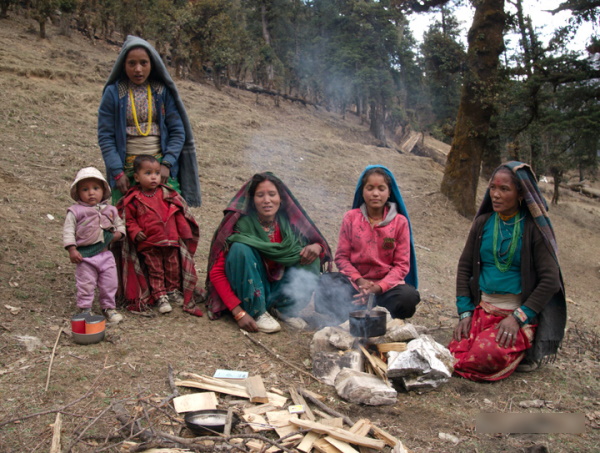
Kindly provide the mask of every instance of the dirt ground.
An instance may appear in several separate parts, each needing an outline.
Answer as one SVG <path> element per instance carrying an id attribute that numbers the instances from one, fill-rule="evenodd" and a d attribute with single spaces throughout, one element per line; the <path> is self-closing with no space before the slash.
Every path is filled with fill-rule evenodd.
<path id="1" fill-rule="evenodd" d="M 569 322 L 565 343 L 555 362 L 532 374 L 518 374 L 495 384 L 479 384 L 456 378 L 434 392 L 399 392 L 397 404 L 390 407 L 361 406 L 341 400 L 332 388 L 314 381 L 243 337 L 229 316 L 217 321 L 193 317 L 177 310 L 166 316 L 146 317 L 126 313 L 123 323 L 109 328 L 106 342 L 88 346 L 75 345 L 69 335 L 69 318 L 75 311 L 74 269 L 62 247 L 62 224 L 69 201 L 69 187 L 78 168 L 91 165 L 104 169 L 96 139 L 96 114 L 103 86 L 119 48 L 100 42 L 94 44 L 78 35 L 63 37 L 51 25 L 48 40 L 38 40 L 33 23 L 14 16 L 0 21 L 0 189 L 0 452 L 49 451 L 56 410 L 63 408 L 62 444 L 64 452 L 119 451 L 118 422 L 111 409 L 120 401 L 129 413 L 149 411 L 154 421 L 161 413 L 154 403 L 171 395 L 167 370 L 212 375 L 216 369 L 244 370 L 261 376 L 268 388 L 304 387 L 327 396 L 326 404 L 353 419 L 368 418 L 403 441 L 413 452 L 517 452 L 538 444 L 553 452 L 600 451 L 600 401 L 599 394 L 600 202 L 564 191 L 561 203 L 550 210 L 560 249 L 560 258 L 568 295 Z M 209 84 L 178 81 L 196 138 L 204 206 L 192 210 L 201 228 L 201 244 L 196 257 L 197 270 L 204 281 L 209 241 L 229 199 L 254 172 L 270 170 L 286 182 L 335 249 L 341 217 L 350 206 L 357 177 L 366 165 L 378 163 L 388 166 L 396 175 L 411 217 L 416 243 L 422 301 L 412 323 L 427 326 L 436 340 L 446 345 L 456 319 L 453 297 L 456 264 L 471 222 L 457 214 L 439 191 L 443 168 L 429 159 L 399 153 L 395 149 L 377 147 L 363 124 L 350 115 L 345 121 L 335 114 L 282 101 L 277 107 L 272 99 L 228 88 L 218 91 Z M 587 425 L 584 434 L 491 435 L 475 432 L 475 419 L 480 412 L 565 412 L 586 414 Z M 285 329 L 279 334 L 254 336 L 284 360 L 310 372 L 309 345 L 314 332 Z M 160 428 L 178 435 L 181 425 L 164 415 Z M 542 409 L 523 409 L 518 403 L 535 399 L 544 401 Z M 459 444 L 440 439 L 440 432 L 457 436 Z M 542 187 L 549 198 L 551 187 Z"/>

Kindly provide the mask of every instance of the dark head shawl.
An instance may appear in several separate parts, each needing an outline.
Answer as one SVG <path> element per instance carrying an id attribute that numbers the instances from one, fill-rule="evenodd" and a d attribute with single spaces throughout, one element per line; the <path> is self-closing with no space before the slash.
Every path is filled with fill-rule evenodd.
<path id="1" fill-rule="evenodd" d="M 147 51 L 151 59 L 152 69 L 151 76 L 156 76 L 170 91 L 174 99 L 185 129 L 185 141 L 179 159 L 179 171 L 178 178 L 180 182 L 181 194 L 189 206 L 196 207 L 201 206 L 201 195 L 195 144 L 191 126 L 188 116 L 175 84 L 161 57 L 151 44 L 136 36 L 129 35 L 123 45 L 102 91 L 121 78 L 127 54 L 132 48 L 142 47 Z"/>
<path id="2" fill-rule="evenodd" d="M 388 201 L 393 202 L 397 205 L 398 213 L 403 215 L 407 219 L 410 233 L 410 267 L 409 272 L 405 278 L 405 282 L 417 288 L 418 288 L 418 274 L 412 228 L 409 216 L 401 195 L 399 187 L 392 172 L 384 166 L 378 165 L 371 165 L 366 167 L 359 177 L 355 192 L 352 209 L 360 208 L 365 202 L 364 200 L 362 188 L 362 179 L 367 171 L 374 168 L 381 168 L 390 178 L 391 182 L 390 193 L 390 197 Z"/>
<path id="3" fill-rule="evenodd" d="M 537 185 L 535 174 L 529 165 L 518 161 L 511 161 L 501 165 L 514 173 L 520 182 L 523 192 L 524 205 L 544 239 L 545 244 L 550 249 L 559 269 L 562 289 L 555 294 L 538 315 L 538 325 L 533 347 L 528 351 L 528 358 L 539 361 L 547 356 L 546 360 L 554 358 L 564 336 L 566 321 L 566 307 L 564 285 L 558 259 L 558 251 L 556 237 L 548 213 L 548 206 Z M 488 187 L 476 217 L 494 211 Z"/>
<path id="4" fill-rule="evenodd" d="M 220 253 L 228 250 L 228 239 L 234 232 L 235 225 L 242 216 L 251 215 L 251 198 L 248 192 L 252 179 L 245 183 L 231 200 L 224 211 L 224 217 L 217 228 L 213 236 L 210 247 L 206 281 L 207 299 L 206 303 L 209 319 L 218 319 L 222 312 L 227 309 L 210 282 L 210 272 Z M 270 172 L 262 173 L 268 175 L 276 180 L 281 191 L 280 195 L 281 201 L 280 210 L 283 210 L 293 229 L 307 239 L 309 243 L 317 243 L 322 246 L 324 252 L 321 261 L 321 268 L 328 262 L 328 268 L 331 268 L 332 255 L 331 250 L 326 240 L 319 230 L 286 185 L 278 178 Z"/>

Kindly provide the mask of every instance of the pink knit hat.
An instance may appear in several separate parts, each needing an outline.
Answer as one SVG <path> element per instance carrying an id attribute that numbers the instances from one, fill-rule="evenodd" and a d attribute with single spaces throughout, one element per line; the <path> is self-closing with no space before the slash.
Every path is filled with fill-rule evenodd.
<path id="1" fill-rule="evenodd" d="M 111 195 L 111 190 L 106 180 L 101 172 L 97 169 L 93 167 L 87 167 L 78 171 L 74 181 L 71 186 L 70 191 L 71 198 L 76 201 L 79 201 L 77 186 L 78 183 L 86 179 L 96 179 L 102 182 L 103 186 L 103 202 L 109 199 Z"/>

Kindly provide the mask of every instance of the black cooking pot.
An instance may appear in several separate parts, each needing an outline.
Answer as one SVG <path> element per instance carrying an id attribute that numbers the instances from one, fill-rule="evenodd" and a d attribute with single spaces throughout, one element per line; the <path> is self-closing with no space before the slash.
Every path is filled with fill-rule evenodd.
<path id="1" fill-rule="evenodd" d="M 350 334 L 356 337 L 374 337 L 384 335 L 386 332 L 386 313 L 382 311 L 376 310 L 371 311 L 365 310 L 359 310 L 350 312 L 349 318 Z"/>
<path id="2" fill-rule="evenodd" d="M 227 412 L 226 410 L 201 410 L 186 413 L 185 420 L 186 425 L 195 435 L 210 435 L 216 433 L 214 432 L 222 433 L 226 424 Z M 232 420 L 232 428 L 237 422 L 237 417 L 234 412 Z"/>

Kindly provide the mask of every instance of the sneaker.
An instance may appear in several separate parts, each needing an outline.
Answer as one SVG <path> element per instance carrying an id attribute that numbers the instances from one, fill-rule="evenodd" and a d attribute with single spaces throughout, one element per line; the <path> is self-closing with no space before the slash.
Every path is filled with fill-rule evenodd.
<path id="1" fill-rule="evenodd" d="M 91 308 L 85 308 L 80 310 L 80 314 L 84 314 L 93 315 Z"/>
<path id="2" fill-rule="evenodd" d="M 265 333 L 274 333 L 280 331 L 281 327 L 279 323 L 267 312 L 266 312 L 260 316 L 255 320 L 259 331 Z"/>
<path id="3" fill-rule="evenodd" d="M 536 370 L 540 367 L 540 363 L 541 362 L 530 359 L 524 359 L 518 364 L 516 369 L 515 370 L 516 372 L 520 372 L 525 373 L 532 372 Z"/>
<path id="4" fill-rule="evenodd" d="M 159 313 L 164 314 L 168 313 L 172 311 L 172 307 L 169 302 L 169 299 L 167 295 L 164 295 L 159 297 L 157 304 Z"/>
<path id="5" fill-rule="evenodd" d="M 271 312 L 274 317 L 282 321 L 287 325 L 295 329 L 302 330 L 306 329 L 308 326 L 307 322 L 303 319 L 299 317 L 289 317 L 282 314 L 277 308 L 271 308 Z"/>
<path id="6" fill-rule="evenodd" d="M 105 309 L 107 310 L 103 310 L 103 313 L 106 318 L 108 323 L 117 324 L 121 321 L 123 320 L 123 316 L 120 314 L 114 309 Z"/>
<path id="7" fill-rule="evenodd" d="M 283 322 L 287 325 L 295 329 L 299 330 L 303 330 L 307 329 L 308 325 L 306 321 L 303 319 L 299 317 L 289 317 L 291 318 L 287 318 L 283 319 Z"/>
<path id="8" fill-rule="evenodd" d="M 182 293 L 178 290 L 175 290 L 168 293 L 167 294 L 170 303 L 175 305 L 178 306 L 183 306 L 184 302 L 184 298 Z"/>

